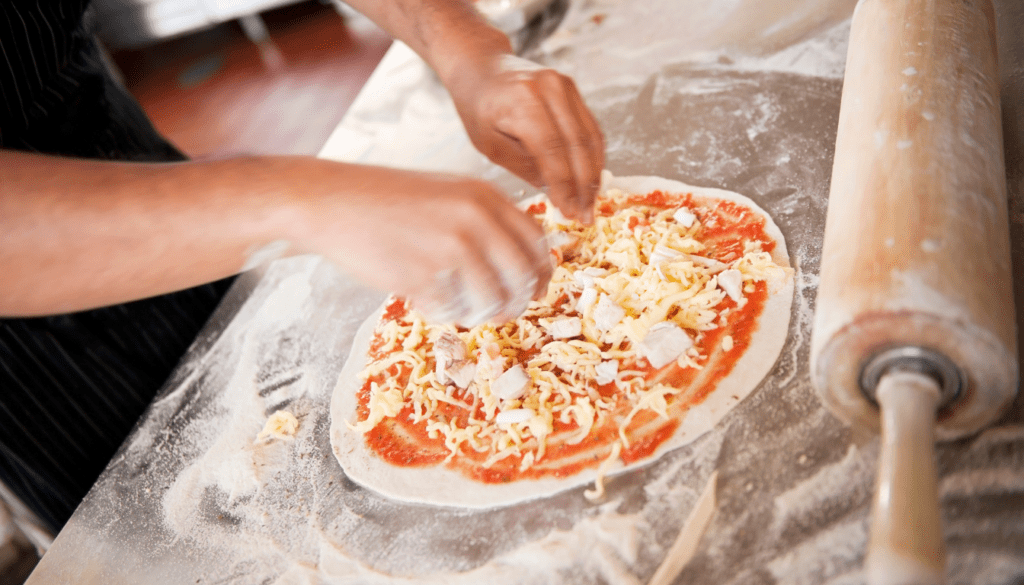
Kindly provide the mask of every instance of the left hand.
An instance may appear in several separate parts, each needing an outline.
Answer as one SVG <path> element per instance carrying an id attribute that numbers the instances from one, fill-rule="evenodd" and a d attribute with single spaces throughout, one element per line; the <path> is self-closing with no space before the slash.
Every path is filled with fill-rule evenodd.
<path id="1" fill-rule="evenodd" d="M 550 198 L 566 216 L 588 223 L 593 222 L 593 206 L 600 184 L 600 174 L 604 166 L 604 141 L 599 126 L 570 78 L 554 70 L 508 54 L 491 55 L 458 68 L 455 77 L 446 84 L 474 146 L 489 158 L 537 187 L 548 186 Z"/>

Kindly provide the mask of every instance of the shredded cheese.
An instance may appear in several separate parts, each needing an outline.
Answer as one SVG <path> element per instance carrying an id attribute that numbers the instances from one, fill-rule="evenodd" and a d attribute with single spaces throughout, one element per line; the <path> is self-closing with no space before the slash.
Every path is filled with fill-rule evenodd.
<path id="1" fill-rule="evenodd" d="M 584 496 L 591 501 L 597 501 L 603 498 L 605 492 L 604 483 L 604 478 L 615 462 L 620 456 L 623 444 L 617 441 L 612 446 L 611 454 L 602 462 L 597 471 L 597 475 L 595 479 L 595 486 L 593 490 L 584 490 Z"/>
<path id="2" fill-rule="evenodd" d="M 429 323 L 413 310 L 402 319 L 382 322 L 377 329 L 379 359 L 373 359 L 359 376 L 370 382 L 367 417 L 348 427 L 363 434 L 409 405 L 413 423 L 424 423 L 429 437 L 444 440 L 448 462 L 464 452 L 486 453 L 483 468 L 514 457 L 521 472 L 543 461 L 556 422 L 571 429 L 558 439 L 560 444 L 578 445 L 615 412 L 618 436 L 607 459 L 599 466 L 594 498 L 603 494 L 603 477 L 629 444 L 627 428 L 639 412 L 647 410 L 667 419 L 669 402 L 681 389 L 646 381 L 646 356 L 658 356 L 655 367 L 674 361 L 679 367 L 699 369 L 706 357 L 696 348 L 705 333 L 728 323 L 726 313 L 715 310 L 727 297 L 742 307 L 758 281 L 774 282 L 786 276 L 786 269 L 775 264 L 757 240 L 745 242 L 743 253 L 716 257 L 701 240 L 701 230 L 715 220 L 704 208 L 627 206 L 625 193 L 611 189 L 604 194 L 618 211 L 611 215 L 599 215 L 591 227 L 567 220 L 548 202 L 543 224 L 561 264 L 555 268 L 545 298 L 531 303 L 521 317 L 503 324 L 485 324 L 460 332 L 452 326 Z M 462 419 L 442 417 L 438 409 L 454 407 L 466 413 Z M 408 383 L 400 388 L 394 372 L 409 371 Z M 725 335 L 720 347 L 728 352 L 735 342 Z M 616 390 L 612 397 L 597 391 L 610 383 Z M 675 345 L 671 348 L 653 347 L 664 337 Z"/>
<path id="3" fill-rule="evenodd" d="M 295 416 L 290 412 L 283 410 L 279 410 L 272 414 L 268 419 L 264 427 L 257 436 L 257 441 L 268 439 L 290 440 L 294 438 L 298 428 L 298 422 Z"/>

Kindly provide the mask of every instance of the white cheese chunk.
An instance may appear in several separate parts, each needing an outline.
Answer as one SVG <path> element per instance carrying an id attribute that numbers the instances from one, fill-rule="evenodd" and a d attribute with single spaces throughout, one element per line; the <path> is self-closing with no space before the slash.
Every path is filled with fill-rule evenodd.
<path id="1" fill-rule="evenodd" d="M 467 388 L 474 378 L 477 366 L 476 363 L 470 360 L 461 360 L 447 367 L 446 372 L 447 378 L 458 387 L 463 389 Z"/>
<path id="2" fill-rule="evenodd" d="M 465 344 L 457 334 L 451 331 L 443 331 L 434 342 L 435 359 L 445 358 L 449 363 L 465 359 L 467 354 L 467 349 Z"/>
<path id="3" fill-rule="evenodd" d="M 675 360 L 694 345 L 689 335 L 675 323 L 669 322 L 661 322 L 652 327 L 640 345 L 640 353 L 647 358 L 653 367 L 660 368 Z"/>
<path id="4" fill-rule="evenodd" d="M 679 208 L 673 215 L 673 219 L 682 226 L 688 228 L 692 227 L 693 224 L 697 218 L 691 211 L 686 208 Z"/>
<path id="5" fill-rule="evenodd" d="M 551 337 L 555 339 L 565 339 L 575 337 L 581 334 L 582 328 L 582 323 L 579 317 L 568 317 L 570 318 L 559 319 L 549 322 L 544 325 L 546 330 Z"/>
<path id="6" fill-rule="evenodd" d="M 609 384 L 615 380 L 618 372 L 619 365 L 617 360 L 612 360 L 608 361 L 605 361 L 595 366 L 595 381 L 601 385 Z"/>
<path id="7" fill-rule="evenodd" d="M 547 243 L 550 248 L 561 248 L 570 246 L 576 242 L 579 239 L 565 231 L 556 230 L 547 234 Z"/>
<path id="8" fill-rule="evenodd" d="M 696 265 L 708 268 L 711 274 L 716 274 L 726 269 L 728 265 L 718 260 L 696 255 L 689 255 L 686 257 Z"/>
<path id="9" fill-rule="evenodd" d="M 585 274 L 580 270 L 576 270 L 573 275 L 574 282 L 579 286 L 585 289 L 588 288 L 592 288 L 596 285 L 593 277 Z"/>
<path id="10" fill-rule="evenodd" d="M 577 270 L 573 273 L 573 277 L 576 284 L 584 289 L 595 287 L 595 278 L 607 275 L 607 271 L 596 267 L 588 267 L 582 270 Z"/>
<path id="11" fill-rule="evenodd" d="M 731 351 L 734 346 L 734 339 L 729 335 L 727 335 L 722 338 L 721 346 L 724 351 Z"/>
<path id="12" fill-rule="evenodd" d="M 648 265 L 658 265 L 671 260 L 677 259 L 684 256 L 683 253 L 668 247 L 661 244 L 657 244 L 654 249 L 648 260 Z"/>
<path id="13" fill-rule="evenodd" d="M 567 226 L 572 225 L 573 221 L 565 217 L 556 205 L 549 203 L 546 205 L 545 218 L 545 224 L 556 226 Z"/>
<path id="14" fill-rule="evenodd" d="M 594 322 L 597 329 L 603 332 L 607 332 L 620 323 L 625 314 L 625 310 L 610 299 L 607 294 L 602 293 L 593 313 Z"/>
<path id="15" fill-rule="evenodd" d="M 718 276 L 718 286 L 734 301 L 739 302 L 742 297 L 742 274 L 739 270 L 733 269 L 722 271 Z"/>
<path id="16" fill-rule="evenodd" d="M 505 360 L 503 356 L 499 356 L 495 358 L 488 356 L 486 352 L 480 352 L 477 363 L 476 372 L 482 380 L 492 381 L 498 377 L 503 373 Z"/>
<path id="17" fill-rule="evenodd" d="M 467 353 L 466 345 L 458 335 L 451 331 L 444 331 L 433 341 L 435 364 L 435 376 L 440 383 L 447 383 L 450 379 L 447 371 L 448 367 L 455 363 L 465 360 Z"/>
<path id="18" fill-rule="evenodd" d="M 576 304 L 576 311 L 582 314 L 586 312 L 597 300 L 598 294 L 595 288 L 585 288 L 582 292 Z"/>
<path id="19" fill-rule="evenodd" d="M 532 419 L 536 414 L 533 410 L 526 408 L 518 408 L 499 412 L 494 419 L 497 424 L 508 424 L 523 423 Z"/>
<path id="20" fill-rule="evenodd" d="M 491 383 L 491 390 L 494 395 L 503 400 L 510 400 L 517 399 L 524 395 L 529 385 L 531 379 L 521 365 L 517 364 L 505 372 Z"/>

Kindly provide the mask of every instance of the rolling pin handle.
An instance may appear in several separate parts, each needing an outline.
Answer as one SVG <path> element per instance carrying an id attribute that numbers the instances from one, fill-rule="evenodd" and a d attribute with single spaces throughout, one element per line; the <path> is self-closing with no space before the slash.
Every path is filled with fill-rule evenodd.
<path id="1" fill-rule="evenodd" d="M 868 383 L 877 372 L 877 382 L 872 388 L 864 387 L 881 409 L 881 446 L 869 544 L 865 564 L 869 585 L 941 585 L 944 581 L 945 557 L 937 485 L 937 471 L 934 446 L 934 430 L 937 413 L 944 400 L 955 399 L 960 372 L 954 365 L 942 356 L 921 348 L 901 348 L 876 357 L 874 370 L 869 364 L 861 383 Z M 876 365 L 888 361 L 888 367 Z"/>

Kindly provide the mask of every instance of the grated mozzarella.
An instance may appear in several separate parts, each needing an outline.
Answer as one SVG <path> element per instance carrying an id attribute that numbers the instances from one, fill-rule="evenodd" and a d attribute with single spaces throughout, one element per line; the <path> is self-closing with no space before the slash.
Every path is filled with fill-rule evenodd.
<path id="1" fill-rule="evenodd" d="M 495 418 L 495 423 L 500 425 L 507 424 L 523 423 L 532 419 L 536 414 L 532 409 L 520 408 L 499 412 Z"/>
<path id="2" fill-rule="evenodd" d="M 657 369 L 674 362 L 681 368 L 700 368 L 705 357 L 697 349 L 703 333 L 728 324 L 716 308 L 727 296 L 742 305 L 756 282 L 774 282 L 787 274 L 756 241 L 745 242 L 743 254 L 717 254 L 698 239 L 704 225 L 713 225 L 717 219 L 700 208 L 663 209 L 641 206 L 621 208 L 611 216 L 599 215 L 591 227 L 569 221 L 549 202 L 543 220 L 548 242 L 560 264 L 555 268 L 545 298 L 530 303 L 522 316 L 504 324 L 485 323 L 462 332 L 449 325 L 428 323 L 411 311 L 402 325 L 397 321 L 382 322 L 376 329 L 380 358 L 369 363 L 360 376 L 370 381 L 367 418 L 349 427 L 358 432 L 367 432 L 386 418 L 398 417 L 405 407 L 413 423 L 424 423 L 429 437 L 443 440 L 450 460 L 463 451 L 485 453 L 484 468 L 516 456 L 521 472 L 543 460 L 555 423 L 577 427 L 558 444 L 581 444 L 597 426 L 614 420 L 619 436 L 599 470 L 598 494 L 604 489 L 600 479 L 629 444 L 625 429 L 643 409 L 668 417 L 669 398 L 681 390 L 648 381 L 641 357 Z M 620 208 L 629 194 L 610 189 L 602 196 Z M 444 417 L 437 411 L 440 407 L 466 410 L 468 417 Z M 408 367 L 408 385 L 400 388 L 393 373 Z M 614 383 L 615 396 L 601 396 L 596 387 Z M 735 342 L 725 335 L 720 346 L 728 352 Z"/>

